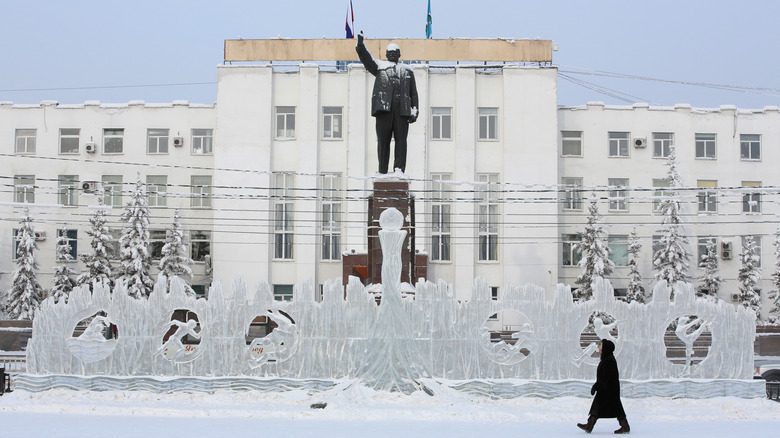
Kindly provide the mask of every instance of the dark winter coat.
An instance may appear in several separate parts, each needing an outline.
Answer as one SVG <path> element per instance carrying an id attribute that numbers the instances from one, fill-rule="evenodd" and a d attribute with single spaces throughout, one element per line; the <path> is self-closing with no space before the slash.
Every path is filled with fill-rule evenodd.
<path id="1" fill-rule="evenodd" d="M 615 344 L 608 340 L 602 340 L 602 345 L 601 358 L 597 370 L 597 379 L 591 390 L 591 394 L 596 393 L 590 409 L 589 415 L 598 418 L 625 418 L 626 416 L 620 398 L 620 388 L 618 368 L 614 355 Z"/>
<path id="2" fill-rule="evenodd" d="M 372 117 L 381 112 L 388 112 L 392 111 L 393 89 L 391 74 L 397 73 L 400 86 L 400 106 L 398 110 L 401 117 L 413 117 L 412 108 L 419 108 L 415 77 L 413 72 L 407 65 L 385 61 L 375 61 L 362 42 L 358 42 L 356 49 L 360 59 L 367 71 L 376 77 L 373 88 L 371 112 Z M 396 72 L 390 72 L 392 68 Z"/>

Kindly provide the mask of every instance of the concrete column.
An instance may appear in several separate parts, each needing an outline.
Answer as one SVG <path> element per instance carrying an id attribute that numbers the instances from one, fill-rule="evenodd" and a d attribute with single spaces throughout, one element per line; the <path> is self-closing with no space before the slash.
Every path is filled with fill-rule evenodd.
<path id="1" fill-rule="evenodd" d="M 475 181 L 476 139 L 476 75 L 474 69 L 458 68 L 456 72 L 456 101 L 453 128 L 455 132 L 455 171 L 452 179 L 458 181 Z M 451 251 L 451 256 L 455 266 L 455 280 L 456 294 L 458 298 L 469 298 L 472 284 L 474 280 L 476 253 L 476 245 L 475 208 L 472 202 L 454 202 L 452 212 L 452 233 L 453 245 Z M 460 185 L 459 190 L 471 190 L 468 185 Z"/>

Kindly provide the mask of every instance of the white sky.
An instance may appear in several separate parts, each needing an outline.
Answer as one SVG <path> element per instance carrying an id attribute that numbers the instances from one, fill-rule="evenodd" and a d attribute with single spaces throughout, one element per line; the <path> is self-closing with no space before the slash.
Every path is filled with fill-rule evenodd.
<path id="1" fill-rule="evenodd" d="M 36 0 L 16 1 L 6 0 L 1 3 L 0 99 L 31 104 L 47 98 L 72 103 L 96 98 L 105 102 L 122 102 L 130 100 L 163 101 L 182 99 L 198 102 L 214 102 L 217 87 L 213 84 L 133 88 L 21 91 L 27 89 L 205 82 L 215 81 L 215 66 L 221 62 L 224 38 L 298 37 L 303 38 L 343 38 L 347 0 L 125 0 Z M 643 2 L 620 0 L 432 0 L 434 38 L 465 37 L 550 38 L 560 47 L 553 60 L 563 70 L 577 69 L 607 71 L 676 80 L 768 88 L 754 93 L 591 76 L 575 77 L 608 87 L 657 105 L 684 103 L 708 107 L 731 103 L 747 109 L 780 104 L 780 59 L 778 55 L 780 2 L 753 0 L 730 2 L 723 0 L 656 0 Z M 368 37 L 424 37 L 427 0 L 353 0 L 357 30 L 363 29 Z M 620 104 L 624 101 L 559 80 L 559 104 L 580 104 L 593 99 Z"/>

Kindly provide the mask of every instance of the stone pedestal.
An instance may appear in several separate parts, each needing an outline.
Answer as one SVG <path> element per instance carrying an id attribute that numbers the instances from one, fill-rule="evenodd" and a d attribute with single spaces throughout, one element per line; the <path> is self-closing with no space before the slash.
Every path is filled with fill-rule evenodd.
<path id="1" fill-rule="evenodd" d="M 401 256 L 402 266 L 400 282 L 414 283 L 412 276 L 415 271 L 415 260 L 412 256 L 415 247 L 414 198 L 409 192 L 409 185 L 408 181 L 396 179 L 376 180 L 373 185 L 373 193 L 368 200 L 367 242 L 368 246 L 368 274 L 367 283 L 383 283 L 381 272 L 383 256 L 378 236 L 379 228 L 379 218 L 381 213 L 391 207 L 396 209 L 404 216 L 403 228 L 407 233 L 404 242 Z M 388 281 L 399 281 L 397 279 Z"/>

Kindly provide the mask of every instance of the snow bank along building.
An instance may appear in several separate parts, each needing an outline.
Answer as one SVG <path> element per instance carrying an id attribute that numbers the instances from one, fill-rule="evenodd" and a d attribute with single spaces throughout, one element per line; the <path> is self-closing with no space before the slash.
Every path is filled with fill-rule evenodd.
<path id="1" fill-rule="evenodd" d="M 627 235 L 636 228 L 643 245 L 638 262 L 647 287 L 652 283 L 652 248 L 662 220 L 652 209 L 665 185 L 665 158 L 674 144 L 685 188 L 681 193 L 691 253 L 699 255 L 707 238 L 718 240 L 724 300 L 734 299 L 742 236 L 753 234 L 759 240 L 763 271 L 761 289 L 769 292 L 780 177 L 772 164 L 780 161 L 780 111 L 775 107 L 747 111 L 728 106 L 705 110 L 685 105 L 653 107 L 647 105 L 611 106 L 596 102 L 570 107 L 557 105 L 557 70 L 552 64 L 552 42 L 544 40 L 399 40 L 403 60 L 411 61 L 417 80 L 422 117 L 410 127 L 407 177 L 415 200 L 416 252 L 427 256 L 427 278 L 455 283 L 457 296 L 467 299 L 474 277 L 482 277 L 498 295 L 504 285 L 530 282 L 547 287 L 559 282 L 573 284 L 579 270 L 573 245 L 584 227 L 588 194 L 595 189 L 616 268 L 611 280 L 620 294 L 627 285 Z M 55 267 L 55 238 L 64 226 L 75 255 L 89 250 L 88 220 L 102 187 L 116 238 L 121 232 L 118 217 L 138 176 L 147 183 L 152 214 L 152 252 L 157 258 L 175 208 L 181 211 L 194 264 L 193 287 L 203 294 L 213 277 L 229 285 L 238 276 L 249 284 L 266 279 L 280 300 L 292 296 L 292 285 L 310 279 L 317 284 L 342 277 L 342 255 L 365 253 L 367 204 L 376 170 L 376 140 L 370 106 L 373 77 L 357 62 L 352 40 L 226 40 L 225 63 L 217 68 L 217 100 L 215 104 L 127 102 L 123 104 L 42 102 L 38 104 L 0 103 L 0 177 L 2 181 L 0 235 L 0 290 L 8 289 L 14 265 L 14 233 L 25 208 L 29 208 L 38 234 L 40 281 L 49 288 Z M 387 40 L 366 40 L 375 57 L 383 55 Z M 692 256 L 691 275 L 700 275 Z"/>

